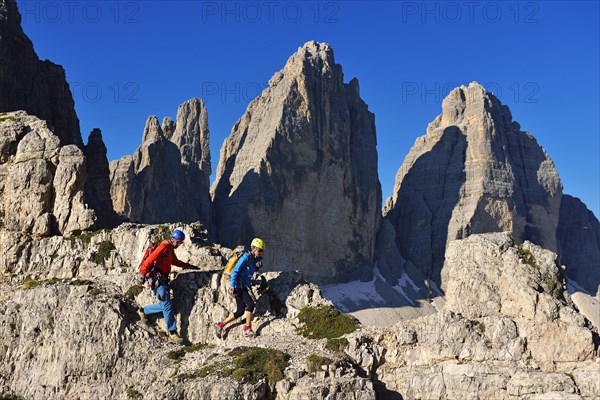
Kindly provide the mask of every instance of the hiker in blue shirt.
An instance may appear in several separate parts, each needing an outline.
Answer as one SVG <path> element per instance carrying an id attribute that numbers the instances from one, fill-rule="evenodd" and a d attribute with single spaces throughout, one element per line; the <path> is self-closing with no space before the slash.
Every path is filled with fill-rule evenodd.
<path id="1" fill-rule="evenodd" d="M 253 297 L 250 293 L 251 279 L 255 272 L 255 270 L 261 266 L 262 254 L 264 251 L 265 245 L 263 239 L 255 238 L 251 244 L 251 250 L 242 255 L 231 272 L 230 286 L 228 288 L 228 292 L 234 296 L 236 301 L 236 311 L 228 316 L 225 320 L 214 324 L 217 337 L 221 338 L 224 326 L 245 314 L 246 324 L 244 330 L 244 335 L 248 337 L 252 337 L 256 335 L 252 329 L 251 325 L 255 304 Z"/>

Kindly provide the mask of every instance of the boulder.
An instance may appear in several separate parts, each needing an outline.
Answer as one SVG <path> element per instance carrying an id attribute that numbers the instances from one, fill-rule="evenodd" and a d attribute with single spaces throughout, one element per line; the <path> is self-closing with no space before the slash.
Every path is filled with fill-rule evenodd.
<path id="1" fill-rule="evenodd" d="M 85 158 L 82 151 L 75 145 L 60 146 L 60 139 L 50 130 L 45 122 L 22 111 L 2 114 L 0 118 L 0 145 L 4 151 L 0 168 L 0 207 L 4 228 L 13 231 L 20 231 L 42 236 L 56 234 L 71 235 L 90 228 L 95 224 L 95 213 L 85 204 L 83 191 L 86 177 Z"/>

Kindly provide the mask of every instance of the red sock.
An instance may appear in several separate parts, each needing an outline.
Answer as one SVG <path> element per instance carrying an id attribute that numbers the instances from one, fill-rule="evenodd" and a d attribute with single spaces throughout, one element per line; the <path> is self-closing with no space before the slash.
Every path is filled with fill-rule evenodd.
<path id="1" fill-rule="evenodd" d="M 245 328 L 246 332 L 248 330 L 251 330 L 251 326 L 246 325 Z"/>
<path id="2" fill-rule="evenodd" d="M 220 322 L 217 324 L 221 327 L 219 328 L 223 328 L 224 327 L 224 323 L 222 322 Z"/>

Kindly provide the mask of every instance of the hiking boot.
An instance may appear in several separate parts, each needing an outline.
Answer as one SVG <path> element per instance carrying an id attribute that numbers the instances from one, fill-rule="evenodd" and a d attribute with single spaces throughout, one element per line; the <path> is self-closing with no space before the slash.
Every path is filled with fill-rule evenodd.
<path id="1" fill-rule="evenodd" d="M 255 337 L 255 332 L 250 328 L 246 328 L 248 329 L 244 329 L 244 336 L 249 337 Z"/>
<path id="2" fill-rule="evenodd" d="M 183 344 L 183 338 L 181 338 L 179 334 L 175 331 L 176 332 L 169 332 L 168 335 L 169 339 L 173 342 L 177 344 Z"/>
<path id="3" fill-rule="evenodd" d="M 147 323 L 148 321 L 146 314 L 144 312 L 143 308 L 138 308 L 137 311 L 137 313 L 140 318 L 141 322 Z"/>
<path id="4" fill-rule="evenodd" d="M 222 339 L 223 335 L 223 327 L 219 324 L 221 323 L 215 323 L 214 325 L 216 336 L 220 339 Z"/>

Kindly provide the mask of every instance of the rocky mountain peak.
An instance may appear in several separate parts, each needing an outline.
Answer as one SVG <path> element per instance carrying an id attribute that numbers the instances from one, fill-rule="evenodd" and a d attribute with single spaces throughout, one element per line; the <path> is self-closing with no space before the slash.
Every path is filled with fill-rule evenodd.
<path id="1" fill-rule="evenodd" d="M 66 79 L 65 71 L 62 67 L 47 60 L 41 61 L 36 54 L 32 43 L 21 28 L 21 18 L 15 0 L 1 0 L 0 5 L 0 69 L 0 112 L 8 112 L 22 110 L 43 120 L 47 121 L 49 127 L 59 138 L 62 145 L 74 144 L 81 148 L 83 147 L 78 118 L 75 112 L 73 97 Z"/>
<path id="2" fill-rule="evenodd" d="M 396 236 L 401 254 L 415 265 L 423 267 L 426 274 L 439 283 L 446 244 L 451 240 L 463 238 L 472 234 L 503 231 L 512 232 L 519 241 L 528 240 L 552 250 L 556 250 L 556 231 L 562 186 L 553 162 L 531 134 L 521 131 L 519 124 L 513 122 L 510 110 L 478 83 L 473 82 L 468 87 L 462 86 L 452 91 L 443 101 L 441 114 L 428 126 L 427 134 L 417 139 L 397 174 L 393 198 L 386 208 L 388 218 L 397 229 Z"/>
<path id="3" fill-rule="evenodd" d="M 307 276 L 318 281 L 363 277 L 371 275 L 375 239 L 380 220 L 381 192 L 376 168 L 377 159 L 374 117 L 359 95 L 357 81 L 344 85 L 342 67 L 334 62 L 332 47 L 324 43 L 308 42 L 289 58 L 284 68 L 273 75 L 266 90 L 250 104 L 223 145 L 215 182 L 212 189 L 219 239 L 230 246 L 249 243 L 253 236 L 259 236 L 273 244 L 265 254 L 268 261 L 285 270 L 302 269 Z M 339 253 L 331 248 L 342 249 Z"/>
<path id="4" fill-rule="evenodd" d="M 147 120 L 145 126 L 142 138 L 142 144 L 149 144 L 154 142 L 158 140 L 164 139 L 166 138 L 157 117 L 155 116 L 150 116 Z"/>
<path id="5" fill-rule="evenodd" d="M 180 106 L 176 123 L 170 118 L 164 118 L 162 128 L 156 116 L 150 116 L 146 123 L 142 137 L 142 142 L 133 156 L 127 156 L 110 163 L 111 198 L 116 212 L 132 221 L 146 223 L 160 223 L 176 221 L 191 222 L 200 221 L 208 227 L 212 225 L 212 215 L 209 192 L 210 162 L 207 113 L 202 100 L 193 99 Z"/>
<path id="6" fill-rule="evenodd" d="M 341 65 L 335 63 L 333 50 L 329 44 L 310 41 L 298 49 L 296 53 L 289 58 L 283 70 L 273 76 L 272 81 L 277 81 L 281 75 L 298 77 L 300 82 L 308 80 L 324 81 L 335 90 L 340 90 L 344 84 Z M 303 85 L 299 83 L 299 89 L 304 90 Z"/>
<path id="7" fill-rule="evenodd" d="M 181 152 L 183 162 L 197 164 L 202 172 L 209 178 L 212 172 L 210 160 L 209 134 L 208 123 L 208 114 L 203 99 L 193 98 L 180 105 L 178 109 L 176 126 L 173 134 L 170 140 L 178 146 Z"/>
<path id="8" fill-rule="evenodd" d="M 6 22 L 15 26 L 20 26 L 21 22 L 21 16 L 18 10 L 17 4 L 15 0 L 0 0 L 0 21 L 8 21 Z"/>
<path id="9" fill-rule="evenodd" d="M 333 49 L 328 43 L 321 43 L 314 41 L 309 41 L 299 48 L 296 53 L 289 58 L 283 71 L 289 70 L 298 65 L 306 67 L 307 66 L 318 66 L 321 68 L 331 68 L 335 65 Z"/>
<path id="10" fill-rule="evenodd" d="M 451 91 L 442 102 L 442 114 L 429 125 L 427 130 L 428 134 L 441 126 L 459 125 L 468 126 L 470 121 L 476 118 L 486 122 L 478 126 L 476 131 L 482 132 L 491 125 L 495 125 L 507 130 L 513 130 L 512 114 L 507 106 L 501 104 L 500 100 L 492 93 L 487 91 L 482 85 L 476 82 L 471 82 L 468 87 L 463 85 Z M 465 132 L 466 135 L 473 132 Z"/>
<path id="11" fill-rule="evenodd" d="M 109 165 L 107 157 L 107 149 L 103 140 L 101 129 L 94 128 L 88 137 L 88 141 L 84 148 L 84 152 L 86 160 L 86 170 L 87 174 L 85 182 L 85 201 L 91 208 L 95 210 L 97 217 L 95 228 L 111 228 L 117 225 L 120 221 L 119 217 L 114 211 L 110 194 L 110 174 Z"/>
<path id="12" fill-rule="evenodd" d="M 171 139 L 175 131 L 175 123 L 169 116 L 163 118 L 163 121 L 161 127 L 166 138 Z"/>

